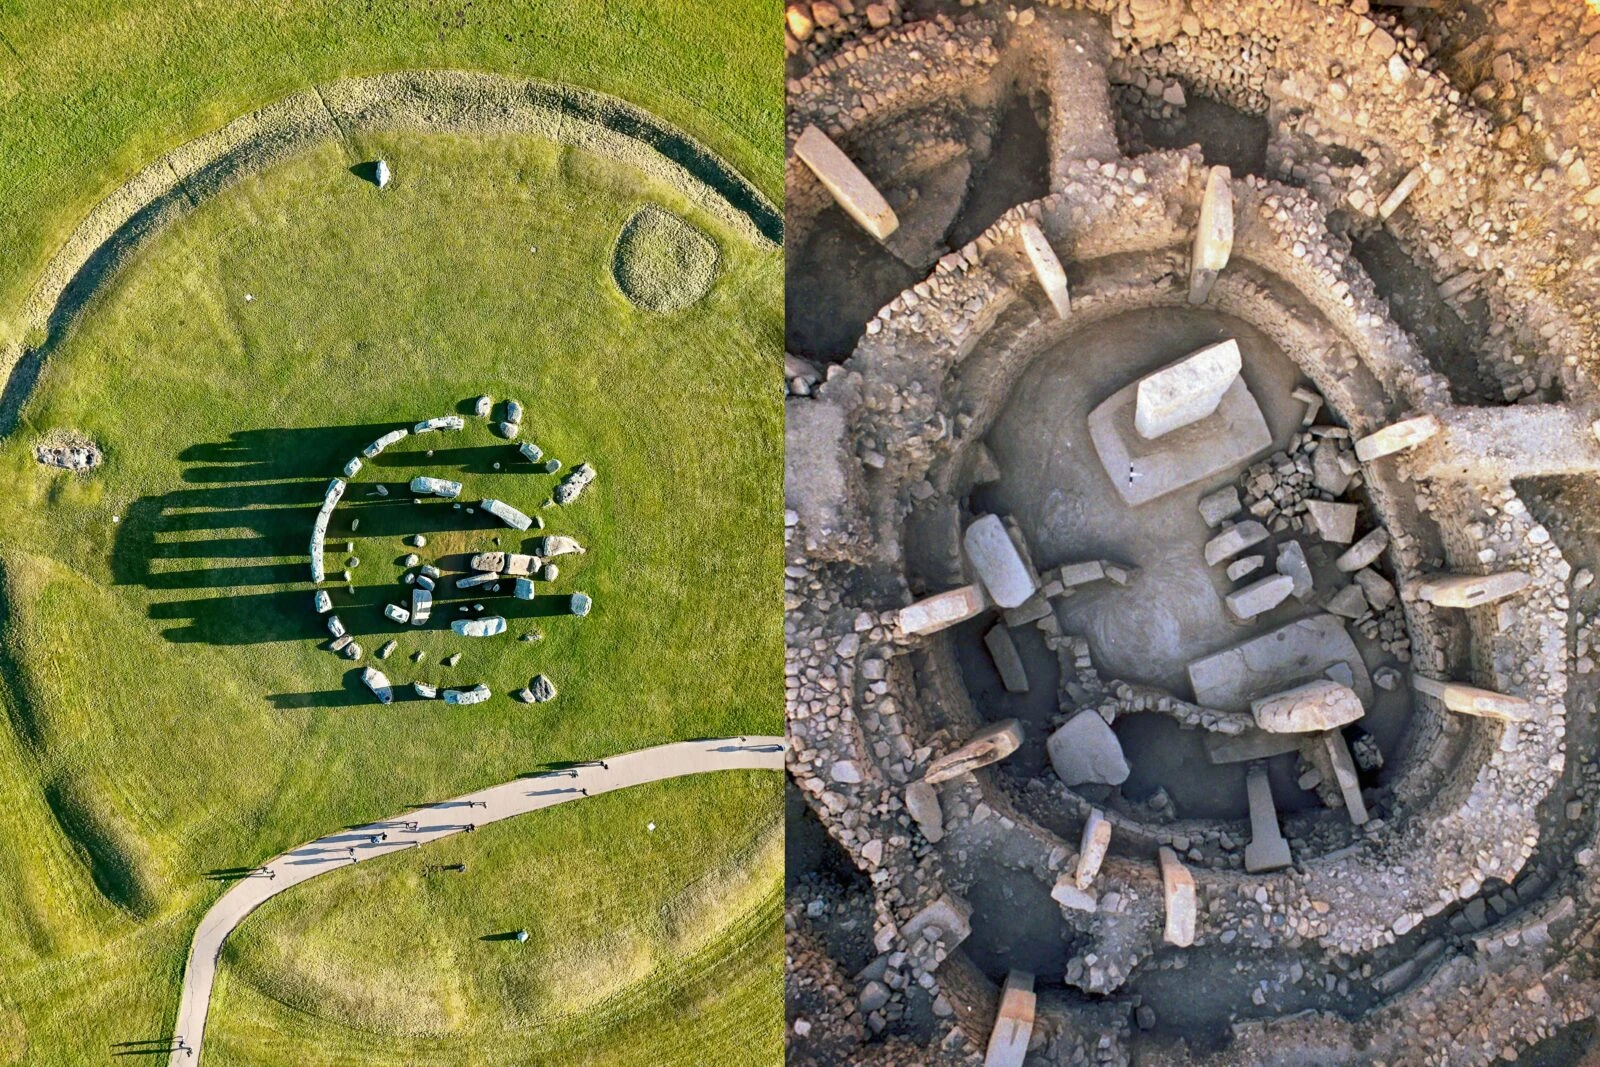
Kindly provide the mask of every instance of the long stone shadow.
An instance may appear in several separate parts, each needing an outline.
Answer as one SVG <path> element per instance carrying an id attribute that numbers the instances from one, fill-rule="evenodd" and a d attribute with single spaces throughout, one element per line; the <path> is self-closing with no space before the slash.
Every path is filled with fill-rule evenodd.
<path id="1" fill-rule="evenodd" d="M 183 487 L 137 500 L 123 513 L 111 554 L 113 584 L 142 586 L 153 591 L 193 591 L 193 595 L 158 599 L 149 609 L 150 618 L 171 624 L 162 631 L 170 642 L 233 645 L 328 638 L 324 620 L 311 611 L 308 539 L 327 484 L 361 448 L 399 423 L 238 431 L 224 440 L 193 445 L 181 453 Z M 488 514 L 436 498 L 414 505 L 408 479 L 374 480 L 366 467 L 338 508 L 344 518 L 360 518 L 360 534 L 329 534 L 327 557 L 330 576 L 341 571 L 345 540 L 390 539 L 396 548 L 404 535 L 476 531 L 521 537 Z M 529 602 L 509 597 L 509 582 L 498 595 L 479 588 L 459 590 L 448 572 L 436 590 L 436 619 L 446 625 L 461 614 L 457 607 L 494 597 L 493 612 L 513 621 L 566 613 L 566 596 L 541 596 Z M 432 471 L 448 477 L 492 468 L 513 455 L 504 443 L 436 449 L 432 458 L 415 449 L 380 456 L 370 467 Z M 412 631 L 382 616 L 382 607 L 407 595 L 397 586 L 358 587 L 354 593 L 339 593 L 341 617 L 358 640 Z M 314 706 L 333 706 L 337 693 L 282 695 L 277 701 L 312 700 Z M 448 570 L 466 570 L 464 555 L 439 560 Z M 386 497 L 372 495 L 380 483 L 389 489 Z"/>

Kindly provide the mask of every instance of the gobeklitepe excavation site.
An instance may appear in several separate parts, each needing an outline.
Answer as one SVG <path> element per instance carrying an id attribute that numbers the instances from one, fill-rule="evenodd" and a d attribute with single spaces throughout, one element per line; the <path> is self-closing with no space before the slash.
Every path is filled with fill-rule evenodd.
<path id="1" fill-rule="evenodd" d="M 1600 548 L 1596 181 L 1582 155 L 1595 134 L 1598 11 L 1579 2 L 1502 4 L 1141 0 L 1025 3 L 789 3 L 786 630 L 791 862 L 788 918 L 790 1062 L 802 1064 L 1586 1064 L 1599 998 L 1594 619 Z"/>

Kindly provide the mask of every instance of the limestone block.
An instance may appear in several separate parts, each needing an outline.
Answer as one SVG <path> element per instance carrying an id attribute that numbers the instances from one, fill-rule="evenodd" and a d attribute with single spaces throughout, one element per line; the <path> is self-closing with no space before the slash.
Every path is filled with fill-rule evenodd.
<path id="1" fill-rule="evenodd" d="M 915 948 L 925 939 L 923 935 L 937 929 L 939 933 L 935 940 L 948 951 L 952 951 L 971 934 L 970 920 L 972 908 L 965 900 L 950 893 L 945 893 L 911 917 L 902 928 L 901 932 L 908 944 Z"/>
<path id="2" fill-rule="evenodd" d="M 1087 889 L 1097 875 L 1108 852 L 1112 834 L 1112 825 L 1100 809 L 1091 809 L 1080 840 L 1079 853 L 1073 876 L 1073 884 L 1079 889 Z"/>
<path id="3" fill-rule="evenodd" d="M 1225 571 L 1229 582 L 1236 582 L 1259 569 L 1264 565 L 1265 559 L 1264 555 L 1255 554 L 1248 556 L 1240 557 L 1229 564 Z"/>
<path id="4" fill-rule="evenodd" d="M 1352 575 L 1356 585 L 1360 587 L 1368 604 L 1376 611 L 1384 611 L 1396 601 L 1397 595 L 1393 585 L 1385 578 L 1370 568 L 1363 568 Z"/>
<path id="5" fill-rule="evenodd" d="M 1067 280 L 1062 264 L 1042 231 L 1034 221 L 1027 220 L 1020 226 L 1020 235 L 1024 251 L 1041 286 L 1045 292 L 1059 318 L 1066 319 L 1070 312 L 1070 299 Z"/>
<path id="6" fill-rule="evenodd" d="M 1314 591 L 1313 575 L 1303 548 L 1297 540 L 1287 540 L 1277 547 L 1276 566 L 1279 573 L 1290 577 L 1293 582 L 1291 593 L 1297 600 L 1305 601 Z"/>
<path id="7" fill-rule="evenodd" d="M 1337 591 L 1327 602 L 1325 606 L 1329 613 L 1345 618 L 1356 619 L 1366 613 L 1369 609 L 1364 592 L 1359 585 L 1351 584 Z"/>
<path id="8" fill-rule="evenodd" d="M 795 142 L 794 149 L 796 155 L 815 175 L 842 209 L 864 229 L 881 242 L 898 228 L 899 220 L 887 201 L 866 176 L 828 136 L 815 126 L 808 126 Z"/>
<path id="9" fill-rule="evenodd" d="M 1281 832 L 1267 771 L 1264 765 L 1257 764 L 1248 769 L 1246 779 L 1252 836 L 1245 852 L 1245 868 L 1248 873 L 1261 873 L 1286 868 L 1293 862 L 1289 847 Z"/>
<path id="10" fill-rule="evenodd" d="M 1377 560 L 1389 543 L 1389 536 L 1386 528 L 1378 527 L 1367 534 L 1339 556 L 1336 561 L 1336 568 L 1342 572 L 1352 573 L 1368 566 Z"/>
<path id="11" fill-rule="evenodd" d="M 897 616 L 899 626 L 906 634 L 921 635 L 934 633 L 974 617 L 988 608 L 990 603 L 980 584 L 973 584 L 930 596 L 901 609 Z"/>
<path id="12" fill-rule="evenodd" d="M 1407 173 L 1380 205 L 1378 211 L 1380 218 L 1386 220 L 1393 215 L 1420 183 L 1424 176 L 1422 169 L 1418 167 Z"/>
<path id="13" fill-rule="evenodd" d="M 1015 693 L 1025 693 L 1029 691 L 1028 679 L 1022 661 L 1007 627 L 998 623 L 986 633 L 984 640 L 1007 691 Z"/>
<path id="14" fill-rule="evenodd" d="M 1093 710 L 1084 710 L 1075 715 L 1051 734 L 1047 742 L 1047 754 L 1056 773 L 1066 785 L 1095 784 L 1119 785 L 1128 778 L 1130 770 L 1116 734 L 1101 716 Z"/>
<path id="15" fill-rule="evenodd" d="M 1231 173 L 1226 166 L 1214 166 L 1208 171 L 1191 258 L 1189 302 L 1197 305 L 1205 302 L 1219 272 L 1225 268 L 1231 254 L 1234 236 L 1234 221 Z"/>
<path id="16" fill-rule="evenodd" d="M 1513 595 L 1525 589 L 1532 581 L 1531 576 L 1522 571 L 1506 571 L 1485 575 L 1437 575 L 1419 583 L 1417 591 L 1420 599 L 1440 607 L 1469 608 L 1493 602 Z"/>
<path id="17" fill-rule="evenodd" d="M 1141 437 L 1152 440 L 1214 414 L 1228 389 L 1239 376 L 1242 365 L 1242 357 L 1236 340 L 1230 339 L 1203 348 L 1141 379 L 1137 385 L 1135 408 L 1135 428 Z"/>
<path id="18" fill-rule="evenodd" d="M 1335 774 L 1335 778 L 1352 823 L 1356 825 L 1365 825 L 1369 817 L 1361 792 L 1355 764 L 1342 733 L 1336 729 L 1322 735 L 1326 752 Z"/>
<path id="19" fill-rule="evenodd" d="M 1525 699 L 1454 682 L 1445 682 L 1413 673 L 1412 684 L 1414 689 L 1441 701 L 1447 709 L 1462 714 L 1514 722 L 1529 721 L 1535 717 L 1537 707 Z"/>
<path id="20" fill-rule="evenodd" d="M 1211 764 L 1218 765 L 1248 762 L 1294 751 L 1299 748 L 1302 737 L 1291 734 L 1274 734 L 1256 729 L 1248 729 L 1241 733 L 1231 736 L 1213 732 L 1205 732 L 1201 737 Z"/>
<path id="21" fill-rule="evenodd" d="M 931 763 L 924 775 L 924 782 L 934 785 L 999 761 L 1012 754 L 1020 746 L 1023 734 L 1019 720 L 1008 719 L 982 730 L 964 745 Z"/>
<path id="22" fill-rule="evenodd" d="M 1320 679 L 1252 702 L 1252 714 L 1261 730 L 1271 733 L 1307 733 L 1334 729 L 1360 719 L 1364 714 L 1362 703 L 1352 687 L 1327 679 Z"/>
<path id="23" fill-rule="evenodd" d="M 1295 584 L 1294 579 L 1285 574 L 1273 574 L 1229 594 L 1225 598 L 1225 604 L 1230 613 L 1242 621 L 1249 621 L 1279 605 L 1292 594 Z"/>
<path id="24" fill-rule="evenodd" d="M 1357 458 L 1362 462 L 1369 462 L 1418 445 L 1435 435 L 1441 429 L 1438 419 L 1430 413 L 1397 422 L 1359 439 L 1355 446 Z"/>
<path id="25" fill-rule="evenodd" d="M 1034 977 L 1031 973 L 1014 970 L 1009 973 L 1002 986 L 996 1018 L 986 1049 L 983 1067 L 1023 1067 L 1035 1021 L 1036 995 L 1033 990 Z"/>
<path id="26" fill-rule="evenodd" d="M 1188 947 L 1194 942 L 1197 913 L 1197 894 L 1193 876 L 1171 848 L 1163 846 L 1158 851 L 1163 884 L 1166 922 L 1163 937 L 1165 942 L 1180 947 Z"/>
<path id="27" fill-rule="evenodd" d="M 1325 673 L 1334 663 L 1349 665 L 1354 688 L 1365 706 L 1372 700 L 1371 679 L 1356 647 L 1341 620 L 1325 613 L 1306 617 L 1228 649 L 1213 653 L 1189 664 L 1187 672 L 1196 704 L 1229 712 L 1249 712 L 1253 700 L 1287 690 Z"/>
<path id="28" fill-rule="evenodd" d="M 1232 484 L 1199 498 L 1198 506 L 1199 512 L 1208 527 L 1214 528 L 1227 519 L 1239 513 L 1242 509 L 1237 487 Z"/>
<path id="29" fill-rule="evenodd" d="M 1353 476 L 1345 471 L 1339 461 L 1338 450 L 1330 440 L 1325 439 L 1312 455 L 1313 483 L 1317 489 L 1336 498 L 1343 495 L 1348 488 Z"/>
<path id="30" fill-rule="evenodd" d="M 919 780 L 908 785 L 905 791 L 905 802 L 907 810 L 929 843 L 936 843 L 944 837 L 942 806 L 937 791 L 925 781 Z"/>
<path id="31" fill-rule="evenodd" d="M 1030 598 L 1038 588 L 1038 583 L 999 516 L 985 515 L 969 526 L 962 539 L 966 554 L 991 598 L 1002 608 L 1016 608 Z"/>
<path id="32" fill-rule="evenodd" d="M 1051 891 L 1051 896 L 1062 908 L 1092 913 L 1098 911 L 1098 902 L 1095 895 L 1084 890 L 1076 885 L 1072 874 L 1068 872 L 1060 876 Z"/>
<path id="33" fill-rule="evenodd" d="M 1333 543 L 1348 544 L 1353 540 L 1359 509 L 1355 504 L 1308 499 L 1306 503 L 1307 516 L 1313 530 L 1325 540 Z"/>
<path id="34" fill-rule="evenodd" d="M 1214 566 L 1252 546 L 1266 540 L 1270 534 L 1264 525 L 1254 520 L 1247 520 L 1223 530 L 1208 541 L 1204 548 L 1204 558 L 1207 565 Z"/>
<path id="35" fill-rule="evenodd" d="M 1089 561 L 1080 563 L 1061 565 L 1054 573 L 1054 577 L 1063 587 L 1068 589 L 1095 581 L 1103 580 L 1106 576 L 1104 564 L 1100 561 Z"/>

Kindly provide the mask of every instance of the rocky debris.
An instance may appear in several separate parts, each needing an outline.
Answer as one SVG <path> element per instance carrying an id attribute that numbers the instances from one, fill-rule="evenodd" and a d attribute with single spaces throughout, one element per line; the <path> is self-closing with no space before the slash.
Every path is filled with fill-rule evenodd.
<path id="1" fill-rule="evenodd" d="M 1073 716 L 1051 734 L 1046 743 L 1047 753 L 1056 775 L 1068 786 L 1091 784 L 1119 785 L 1126 780 L 1130 772 L 1120 742 L 1104 718 L 1092 710 L 1084 710 Z"/>
<path id="2" fill-rule="evenodd" d="M 361 678 L 363 682 L 374 694 L 382 704 L 388 704 L 392 702 L 393 694 L 390 681 L 384 673 L 372 667 L 367 667 L 362 670 Z"/>
<path id="3" fill-rule="evenodd" d="M 86 473 L 99 467 L 104 459 L 101 449 L 90 439 L 80 434 L 72 433 L 52 433 L 34 447 L 34 457 L 39 464 L 79 473 Z"/>
<path id="4" fill-rule="evenodd" d="M 910 952 L 925 962 L 925 969 L 933 970 L 972 933 L 970 923 L 972 908 L 966 901 L 950 893 L 945 893 L 913 915 L 902 927 L 901 932 Z"/>
<path id="5" fill-rule="evenodd" d="M 1290 575 L 1276 574 L 1261 579 L 1227 595 L 1224 599 L 1228 612 L 1241 621 L 1248 621 L 1276 607 L 1289 597 L 1295 588 L 1295 581 Z"/>
<path id="6" fill-rule="evenodd" d="M 899 610 L 897 619 L 900 629 L 909 635 L 926 635 L 948 628 L 982 613 L 992 605 L 980 584 L 973 584 L 927 597 Z"/>
<path id="7" fill-rule="evenodd" d="M 456 499 L 462 491 L 463 487 L 462 483 L 446 479 L 422 476 L 416 476 L 410 483 L 411 493 L 423 495 L 434 495 L 447 499 Z"/>
<path id="8" fill-rule="evenodd" d="M 898 217 L 887 201 L 867 177 L 823 131 L 811 125 L 803 131 L 793 145 L 794 155 L 810 169 L 843 210 L 867 232 L 880 241 L 890 236 L 899 226 Z"/>
<path id="9" fill-rule="evenodd" d="M 1286 691 L 1253 701 L 1251 711 L 1259 728 L 1270 733 L 1309 733 L 1335 729 L 1361 718 L 1364 714 L 1364 709 L 1355 691 L 1347 685 L 1326 679 L 1319 679 Z"/>
<path id="10" fill-rule="evenodd" d="M 499 519 L 511 528 L 524 531 L 530 528 L 532 521 L 527 515 L 515 508 L 501 501 L 493 499 L 484 499 L 479 505 L 483 510 Z"/>
<path id="11" fill-rule="evenodd" d="M 499 635 L 507 631 L 507 621 L 501 616 L 485 616 L 477 618 L 452 621 L 452 630 L 457 636 L 479 638 Z"/>
<path id="12" fill-rule="evenodd" d="M 1484 575 L 1435 575 L 1417 584 L 1417 598 L 1440 607 L 1461 608 L 1479 607 L 1521 593 L 1532 583 L 1532 577 L 1525 571 L 1503 571 Z"/>
<path id="13" fill-rule="evenodd" d="M 906 787 L 904 796 L 906 809 L 930 845 L 938 843 L 944 835 L 942 806 L 937 791 L 924 780 L 919 779 Z"/>
<path id="14" fill-rule="evenodd" d="M 553 492 L 552 497 L 556 504 L 564 506 L 576 500 L 586 487 L 592 483 L 597 476 L 597 471 L 589 464 L 585 462 L 572 469 Z M 556 466 L 550 467 L 547 463 L 547 472 L 552 473 L 559 469 L 559 461 L 550 460 Z"/>
<path id="15" fill-rule="evenodd" d="M 1353 539 L 1359 509 L 1356 504 L 1340 503 L 1312 499 L 1305 502 L 1309 529 L 1328 542 L 1347 544 Z"/>
<path id="16" fill-rule="evenodd" d="M 1022 740 L 1022 728 L 1017 719 L 1007 719 L 979 731 L 965 744 L 929 764 L 923 779 L 930 787 L 1002 760 L 1017 750 Z"/>
<path id="17" fill-rule="evenodd" d="M 1238 377 L 1242 366 L 1242 358 L 1237 342 L 1231 339 L 1201 349 L 1139 380 L 1136 391 L 1134 422 L 1137 433 L 1146 440 L 1153 440 L 1212 415 L 1217 410 L 1225 393 Z"/>
<path id="18" fill-rule="evenodd" d="M 448 688 L 443 691 L 442 698 L 446 704 L 457 705 L 473 705 L 487 701 L 493 695 L 487 684 L 479 683 L 469 689 L 460 689 Z"/>
<path id="19" fill-rule="evenodd" d="M 1207 566 L 1215 566 L 1270 537 L 1268 530 L 1258 521 L 1247 520 L 1235 525 L 1227 526 L 1206 543 L 1203 553 Z"/>
<path id="20" fill-rule="evenodd" d="M 1202 497 L 1198 504 L 1198 509 L 1203 520 L 1208 527 L 1215 528 L 1226 520 L 1240 513 L 1242 509 L 1237 486 L 1228 485 Z"/>
<path id="21" fill-rule="evenodd" d="M 986 634 L 984 640 L 1007 691 L 1015 693 L 1025 693 L 1029 691 L 1028 679 L 1020 656 L 1007 628 L 1003 625 L 995 625 Z"/>
<path id="22" fill-rule="evenodd" d="M 1162 845 L 1158 852 L 1163 887 L 1165 920 L 1163 941 L 1181 948 L 1191 946 L 1195 940 L 1197 913 L 1197 893 L 1193 876 L 1171 848 Z"/>

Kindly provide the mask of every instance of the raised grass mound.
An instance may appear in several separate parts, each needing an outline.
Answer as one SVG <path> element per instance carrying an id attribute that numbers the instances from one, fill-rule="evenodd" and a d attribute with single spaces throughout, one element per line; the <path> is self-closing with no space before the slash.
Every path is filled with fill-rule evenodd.
<path id="1" fill-rule="evenodd" d="M 718 247 L 707 235 L 680 218 L 651 204 L 640 208 L 621 229 L 613 257 L 613 275 L 619 289 L 634 305 L 656 312 L 673 312 L 695 303 L 709 291 L 717 276 Z"/>

